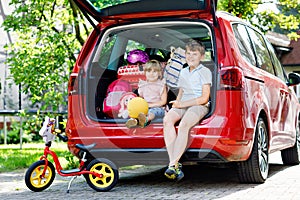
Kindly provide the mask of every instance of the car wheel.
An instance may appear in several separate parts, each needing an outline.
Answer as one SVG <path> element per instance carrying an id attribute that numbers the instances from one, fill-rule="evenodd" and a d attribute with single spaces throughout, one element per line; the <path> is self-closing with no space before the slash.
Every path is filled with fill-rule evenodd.
<path id="1" fill-rule="evenodd" d="M 238 176 L 241 183 L 264 183 L 267 178 L 269 169 L 269 165 L 268 142 L 268 134 L 266 126 L 262 118 L 259 118 L 256 126 L 254 142 L 251 154 L 247 161 L 243 161 L 238 163 Z"/>
<path id="2" fill-rule="evenodd" d="M 283 163 L 283 164 L 288 165 L 298 165 L 300 163 L 299 158 L 300 152 L 300 142 L 299 127 L 299 123 L 298 121 L 296 128 L 296 140 L 294 146 L 287 149 L 285 149 L 281 151 L 281 155 Z"/>

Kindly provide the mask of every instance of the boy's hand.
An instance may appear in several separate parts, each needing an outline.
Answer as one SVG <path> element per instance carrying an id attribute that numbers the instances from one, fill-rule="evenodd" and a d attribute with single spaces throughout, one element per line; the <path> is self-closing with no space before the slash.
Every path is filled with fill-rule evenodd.
<path id="1" fill-rule="evenodd" d="M 175 100 L 168 102 L 172 104 L 172 107 L 176 108 L 180 108 L 181 105 L 179 104 L 181 104 L 180 101 Z"/>

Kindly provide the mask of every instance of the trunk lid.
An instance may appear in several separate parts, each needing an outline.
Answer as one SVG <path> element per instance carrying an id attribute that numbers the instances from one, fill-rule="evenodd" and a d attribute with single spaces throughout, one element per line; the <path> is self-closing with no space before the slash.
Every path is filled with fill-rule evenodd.
<path id="1" fill-rule="evenodd" d="M 196 16 L 200 14 L 205 14 L 206 17 L 210 17 L 215 19 L 215 13 L 217 2 L 217 0 L 184 0 L 186 1 L 178 0 L 130 0 L 125 3 L 121 3 L 113 5 L 103 8 L 100 7 L 98 2 L 91 0 L 73 0 L 77 5 L 83 13 L 86 13 L 97 21 L 99 22 L 107 20 L 130 20 L 146 18 L 165 17 L 183 17 Z"/>

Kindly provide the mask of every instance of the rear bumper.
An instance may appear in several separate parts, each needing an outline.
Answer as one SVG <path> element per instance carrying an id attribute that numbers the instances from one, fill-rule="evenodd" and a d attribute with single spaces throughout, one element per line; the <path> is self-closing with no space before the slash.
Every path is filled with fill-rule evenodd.
<path id="1" fill-rule="evenodd" d="M 138 134 L 137 136 L 125 131 L 136 131 L 133 129 L 126 129 L 118 128 L 115 133 L 122 134 L 124 135 L 112 135 L 110 131 L 106 136 L 103 126 L 101 130 L 97 131 L 93 130 L 82 133 L 85 137 L 82 136 L 78 137 L 70 137 L 68 144 L 70 150 L 74 155 L 78 155 L 78 151 L 75 147 L 75 144 L 80 143 L 87 145 L 89 144 L 96 143 L 96 147 L 90 151 L 90 152 L 94 158 L 107 158 L 119 165 L 152 164 L 168 164 L 168 156 L 165 145 L 161 126 L 155 133 L 154 135 L 152 131 L 147 132 L 148 129 L 137 129 L 143 132 L 143 136 L 138 132 L 134 132 Z M 203 126 L 196 126 L 191 131 L 191 136 L 189 140 L 188 148 L 182 157 L 180 162 L 207 163 L 225 163 L 230 162 L 243 161 L 247 159 L 251 152 L 253 141 L 253 129 L 241 128 L 232 128 L 228 129 L 219 127 L 210 128 Z"/>
<path id="2" fill-rule="evenodd" d="M 166 165 L 168 164 L 168 157 L 166 149 L 162 148 L 163 149 L 94 149 L 90 152 L 93 157 L 99 158 L 103 157 L 107 158 L 111 160 L 119 166 L 134 165 L 140 164 L 147 165 L 159 164 Z M 213 150 L 209 149 L 188 149 L 181 158 L 180 162 L 197 163 L 227 163 L 228 161 L 217 152 Z"/>

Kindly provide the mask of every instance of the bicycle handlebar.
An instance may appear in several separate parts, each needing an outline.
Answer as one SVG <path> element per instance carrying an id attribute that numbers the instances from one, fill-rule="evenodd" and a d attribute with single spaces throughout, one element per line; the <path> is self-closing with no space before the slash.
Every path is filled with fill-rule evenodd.
<path id="1" fill-rule="evenodd" d="M 61 135 L 61 133 L 59 131 L 55 130 L 56 135 L 64 142 L 67 142 L 68 141 L 68 137 L 64 135 Z"/>
<path id="2" fill-rule="evenodd" d="M 62 135 L 58 133 L 57 135 L 63 142 L 67 142 L 68 141 L 68 137 L 64 135 Z"/>

